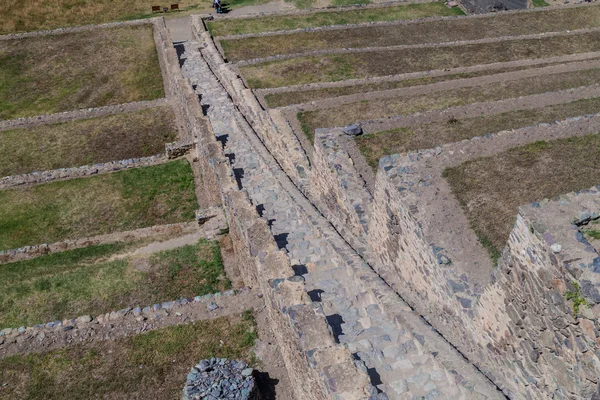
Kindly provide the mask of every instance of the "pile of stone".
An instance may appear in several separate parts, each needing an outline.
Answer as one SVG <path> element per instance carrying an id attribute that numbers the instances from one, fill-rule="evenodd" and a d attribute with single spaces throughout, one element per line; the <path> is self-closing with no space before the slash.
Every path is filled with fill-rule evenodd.
<path id="1" fill-rule="evenodd" d="M 248 400 L 259 400 L 258 392 L 254 378 L 252 375 L 253 369 L 248 367 L 246 363 L 240 361 L 221 358 L 212 358 L 207 360 L 203 360 L 193 367 L 187 377 L 187 380 L 183 392 L 182 400 L 214 400 L 225 399 Z"/>

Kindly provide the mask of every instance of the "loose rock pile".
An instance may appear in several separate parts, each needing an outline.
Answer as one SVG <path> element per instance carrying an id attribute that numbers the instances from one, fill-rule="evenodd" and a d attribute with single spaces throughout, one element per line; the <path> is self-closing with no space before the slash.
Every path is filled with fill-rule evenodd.
<path id="1" fill-rule="evenodd" d="M 254 378 L 252 375 L 253 369 L 248 367 L 245 362 L 214 357 L 207 360 L 203 360 L 193 367 L 187 377 L 187 380 L 183 392 L 182 400 L 212 400 L 225 399 L 248 400 L 257 400 L 259 399 Z"/>

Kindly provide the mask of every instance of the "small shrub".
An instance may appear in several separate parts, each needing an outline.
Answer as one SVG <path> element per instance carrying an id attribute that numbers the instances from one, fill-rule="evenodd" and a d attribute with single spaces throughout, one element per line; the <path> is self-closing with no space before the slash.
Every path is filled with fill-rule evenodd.
<path id="1" fill-rule="evenodd" d="M 587 300 L 581 296 L 579 283 L 575 282 L 572 282 L 575 291 L 567 291 L 565 294 L 565 299 L 573 301 L 573 309 L 574 315 L 576 318 L 579 314 L 580 306 L 588 306 Z"/>

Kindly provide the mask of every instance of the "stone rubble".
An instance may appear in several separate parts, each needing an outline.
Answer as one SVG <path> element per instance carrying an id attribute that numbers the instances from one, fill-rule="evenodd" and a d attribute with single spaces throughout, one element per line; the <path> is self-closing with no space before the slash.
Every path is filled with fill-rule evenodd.
<path id="1" fill-rule="evenodd" d="M 183 392 L 182 400 L 216 400 L 225 399 L 248 400 L 258 399 L 255 380 L 252 375 L 253 369 L 248 367 L 243 361 L 231 360 L 224 358 L 213 358 L 207 360 L 203 360 L 193 367 L 188 375 Z"/>

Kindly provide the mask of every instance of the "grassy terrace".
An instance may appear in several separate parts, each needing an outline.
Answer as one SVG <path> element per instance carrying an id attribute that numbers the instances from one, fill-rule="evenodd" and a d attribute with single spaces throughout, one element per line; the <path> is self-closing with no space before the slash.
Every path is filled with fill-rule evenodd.
<path id="1" fill-rule="evenodd" d="M 49 125 L 44 125 L 30 129 L 19 129 L 0 132 L 0 176 L 14 175 L 61 168 L 78 166 L 159 154 L 164 152 L 164 144 L 176 140 L 177 134 L 173 112 L 170 107 L 166 106 L 136 112 L 120 114 L 103 117 Z"/>
<path id="2" fill-rule="evenodd" d="M 165 95 L 151 25 L 142 26 L 107 29 L 98 29 L 93 31 L 13 40 L 0 41 L 0 119 L 11 119 L 85 108 L 160 98 Z"/>
<path id="3" fill-rule="evenodd" d="M 237 19 L 208 22 L 207 26 L 213 36 L 219 36 L 256 33 L 304 28 L 311 28 L 324 26 L 350 24 L 369 22 L 385 21 L 406 20 L 434 16 L 465 15 L 459 8 L 448 9 L 441 1 L 432 3 L 414 4 L 390 7 L 357 9 L 331 12 L 317 12 L 308 14 Z"/>
<path id="4" fill-rule="evenodd" d="M 582 137 L 578 137 L 548 141 L 539 141 L 522 147 L 514 148 L 496 155 L 472 160 L 456 167 L 445 169 L 444 175 L 469 218 L 472 227 L 479 237 L 482 244 L 487 247 L 493 259 L 497 259 L 509 236 L 519 206 L 527 203 L 557 196 L 563 193 L 585 189 L 600 183 L 598 172 L 600 168 L 600 134 L 595 134 Z"/>
<path id="5" fill-rule="evenodd" d="M 156 225 L 193 220 L 197 206 L 194 190 L 194 179 L 190 165 L 185 159 L 160 165 L 129 170 L 87 178 L 61 181 L 24 188 L 13 189 L 0 191 L 0 249 L 18 248 L 23 246 L 102 234 Z"/>
<path id="6" fill-rule="evenodd" d="M 479 44 L 434 47 L 338 54 L 294 58 L 249 65 L 239 67 L 251 88 L 270 88 L 317 82 L 326 82 L 378 76 L 385 76 L 413 72 L 455 68 L 500 62 L 508 62 L 529 59 L 544 58 L 579 53 L 600 51 L 600 32 L 583 34 L 549 37 L 538 39 L 525 39 Z"/>
<path id="7" fill-rule="evenodd" d="M 268 106 L 273 108 L 305 103 L 309 103 L 316 100 L 326 99 L 340 96 L 401 88 L 422 85 L 426 85 L 449 80 L 470 78 L 507 72 L 512 72 L 535 68 L 539 66 L 522 66 L 524 67 L 505 68 L 454 74 L 439 76 L 434 76 L 396 81 L 380 82 L 367 84 L 324 88 L 319 89 L 301 90 L 296 90 L 277 93 L 269 93 L 264 96 Z M 542 66 L 547 66 L 554 65 L 554 63 L 549 63 Z"/>
<path id="8" fill-rule="evenodd" d="M 159 4 L 152 0 L 132 0 L 125 2 L 109 0 L 97 0 L 92 2 L 76 0 L 3 0 L 4 11 L 0 28 L 0 34 L 40 30 L 56 29 L 60 27 L 75 26 L 137 19 L 158 16 L 151 13 L 151 6 Z M 213 3 L 209 0 L 179 0 L 181 10 L 209 9 Z M 164 6 L 168 6 L 165 2 Z"/>
<path id="9" fill-rule="evenodd" d="M 447 143 L 451 143 L 491 133 L 560 120 L 575 116 L 596 113 L 600 110 L 600 98 L 594 98 L 550 106 L 538 109 L 517 111 L 465 119 L 450 119 L 445 122 L 425 124 L 409 128 L 399 128 L 356 137 L 356 142 L 369 165 L 374 169 L 378 168 L 379 159 L 386 155 L 436 147 Z"/>
<path id="10" fill-rule="evenodd" d="M 130 306 L 142 306 L 229 289 L 231 285 L 225 276 L 218 243 L 202 240 L 197 243 L 147 256 L 131 256 L 127 253 L 142 245 L 134 243 L 122 243 L 93 246 L 44 256 L 31 260 L 0 265 L 0 328 L 26 326 L 85 315 L 96 316 L 100 314 Z"/>
<path id="11" fill-rule="evenodd" d="M 154 400 L 170 400 L 180 398 L 189 368 L 200 360 L 215 356 L 243 360 L 252 364 L 254 360 L 251 349 L 257 337 L 253 313 L 247 312 L 241 317 L 228 317 L 165 328 L 136 336 L 110 341 L 104 341 L 73 345 L 63 349 L 37 354 L 12 356 L 0 360 L 0 381 L 7 385 L 0 385 L 0 399 L 62 400 L 99 398 L 108 399 L 147 399 L 149 392 Z"/>
<path id="12" fill-rule="evenodd" d="M 303 130 L 310 140 L 313 140 L 314 129 L 341 126 L 361 120 L 369 120 L 394 115 L 400 115 L 465 105 L 480 102 L 485 102 L 554 91 L 594 84 L 600 79 L 600 68 L 581 71 L 541 76 L 480 86 L 463 88 L 443 91 L 409 97 L 407 96 L 345 104 L 334 108 L 303 112 L 297 114 Z"/>
<path id="13" fill-rule="evenodd" d="M 381 46 L 408 45 L 473 40 L 506 36 L 515 36 L 600 27 L 600 7 L 595 7 L 575 8 L 531 13 L 506 13 L 487 18 L 464 19 L 460 18 L 442 21 L 401 24 L 393 26 L 368 26 L 335 30 L 326 30 L 269 36 L 222 40 L 221 44 L 227 58 L 231 61 L 245 60 L 270 56 L 339 48 L 356 48 Z"/>
<path id="14" fill-rule="evenodd" d="M 369 165 L 375 170 L 378 166 L 379 159 L 386 155 L 436 147 L 447 143 L 451 143 L 491 133 L 560 120 L 575 116 L 596 113 L 600 110 L 600 98 L 592 98 L 530 110 L 524 110 L 464 119 L 458 119 L 452 118 L 445 122 L 425 124 L 409 128 L 399 128 L 360 136 L 356 138 L 356 142 Z"/>

